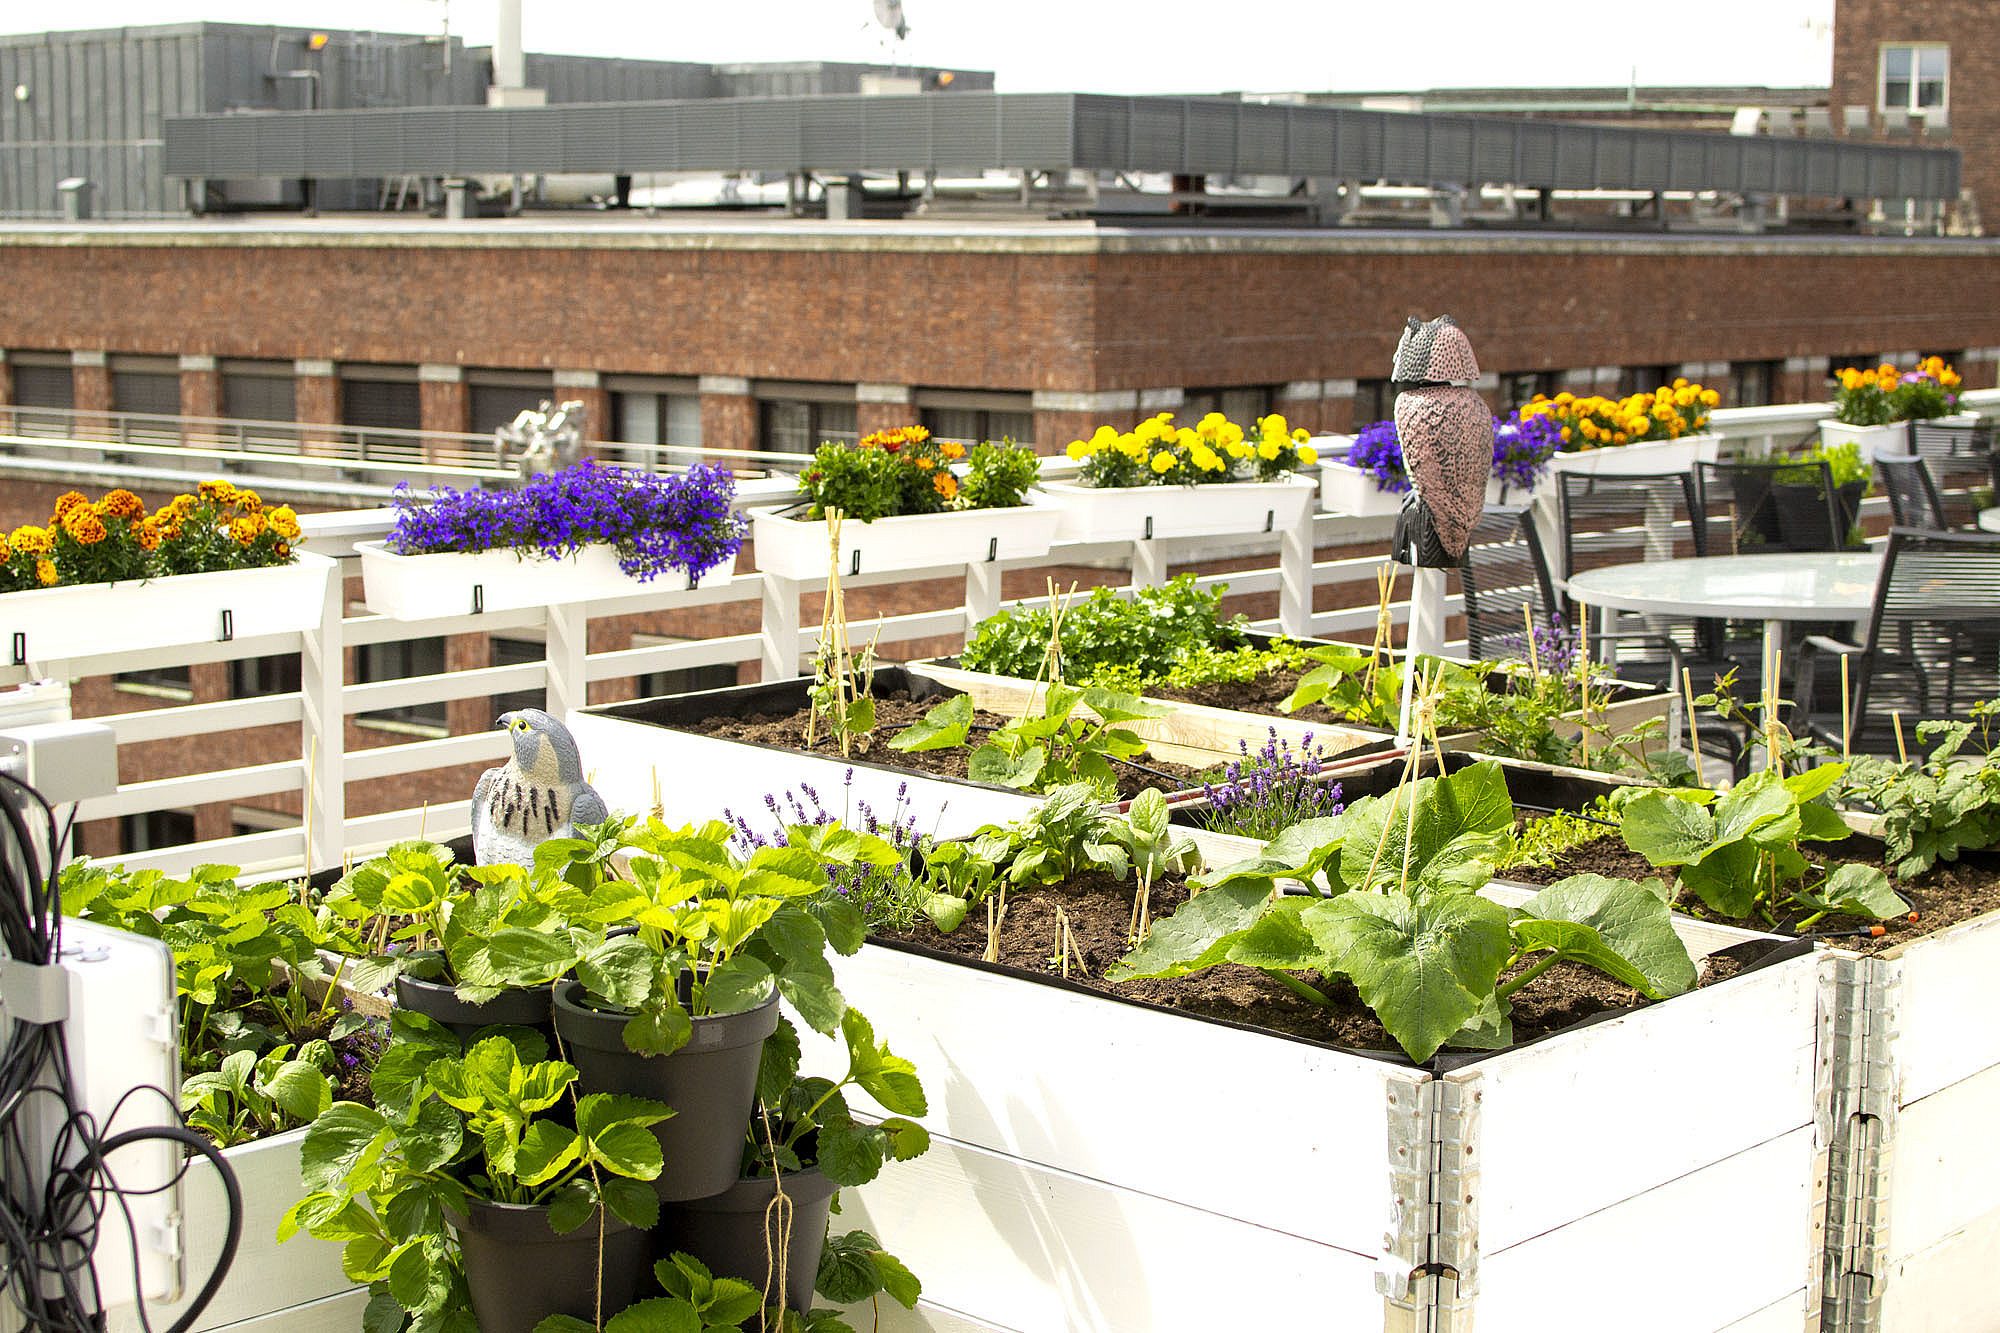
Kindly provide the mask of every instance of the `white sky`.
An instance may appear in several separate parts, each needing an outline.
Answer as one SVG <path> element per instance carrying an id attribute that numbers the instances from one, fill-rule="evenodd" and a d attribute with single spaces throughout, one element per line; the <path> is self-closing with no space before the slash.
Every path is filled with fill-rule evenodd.
<path id="1" fill-rule="evenodd" d="M 1098 91 L 1132 93 L 1573 86 L 1708 84 L 1824 85 L 1830 76 L 1832 0 L 1676 0 L 1671 6 L 1624 0 L 1111 0 L 903 0 L 910 37 L 898 48 L 873 24 L 871 0 L 525 0 L 524 40 L 528 50 L 713 62 L 814 59 L 880 61 L 995 69 L 1002 91 Z M 449 27 L 475 46 L 491 42 L 492 0 L 70 0 L 59 7 L 0 3 L 0 33 L 206 20 L 420 32 Z"/>

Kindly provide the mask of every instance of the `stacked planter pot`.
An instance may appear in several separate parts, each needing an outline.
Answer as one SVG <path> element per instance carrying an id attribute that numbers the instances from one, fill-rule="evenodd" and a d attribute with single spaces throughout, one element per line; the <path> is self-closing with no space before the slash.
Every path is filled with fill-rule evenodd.
<path id="1" fill-rule="evenodd" d="M 1819 1301 L 1817 1185 L 1825 1162 L 1814 1120 L 1814 961 L 1804 946 L 1754 938 L 1761 962 L 1726 982 L 1486 1056 L 1451 1055 L 1420 1068 L 1396 1055 L 1342 1049 L 1104 995 L 1040 974 L 874 942 L 836 966 L 840 986 L 898 1052 L 930 1072 L 932 1151 L 844 1198 L 844 1216 L 873 1231 L 925 1278 L 924 1305 L 888 1328 L 1150 1330 L 1290 1327 L 1308 1310 L 1312 1327 L 1346 1330 L 1598 1328 L 1612 1311 L 1620 1329 L 1802 1328 Z M 1624 1261 L 1693 1226 L 1703 1234 L 1700 1281 L 1669 1266 Z M 1697 955 L 1755 937 L 1685 922 L 1683 936 Z"/>
<path id="2" fill-rule="evenodd" d="M 218 640 L 300 632 L 320 626 L 333 560 L 300 550 L 290 565 L 178 575 L 143 581 L 75 585 L 0 594 L 0 651 L 11 665 L 36 664 L 115 651 L 140 652 Z"/>

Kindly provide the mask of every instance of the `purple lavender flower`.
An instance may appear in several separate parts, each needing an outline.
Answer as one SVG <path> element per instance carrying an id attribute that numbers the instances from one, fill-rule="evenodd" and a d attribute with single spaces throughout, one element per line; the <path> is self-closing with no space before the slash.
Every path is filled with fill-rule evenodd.
<path id="1" fill-rule="evenodd" d="M 1226 764 L 1222 783 L 1203 783 L 1208 808 L 1201 816 L 1207 828 L 1266 840 L 1304 820 L 1338 815 L 1344 808 L 1339 784 L 1320 781 L 1323 753 L 1308 734 L 1302 737 L 1298 753 L 1271 727 L 1265 744 L 1253 754 L 1246 740 L 1238 740 L 1241 757 Z"/>
<path id="2" fill-rule="evenodd" d="M 643 583 L 671 570 L 683 571 L 691 581 L 734 560 L 744 536 L 743 521 L 733 513 L 734 479 L 727 469 L 701 464 L 679 474 L 661 475 L 605 466 L 588 459 L 558 472 L 534 476 L 518 489 L 502 491 L 435 489 L 419 496 L 400 484 L 392 501 L 397 518 L 387 544 L 396 553 L 475 552 L 497 549 L 534 550 L 549 558 L 564 558 L 596 542 L 613 544 L 624 572 Z"/>
<path id="3" fill-rule="evenodd" d="M 1492 475 L 1510 488 L 1531 490 L 1561 443 L 1560 426 L 1550 417 L 1535 417 L 1524 422 L 1516 410 L 1504 418 L 1495 418 Z M 1394 420 L 1384 420 L 1365 427 L 1357 436 L 1346 457 L 1348 465 L 1370 473 L 1380 491 L 1398 494 L 1412 489 Z"/>
<path id="4" fill-rule="evenodd" d="M 1535 664 L 1542 672 L 1559 676 L 1574 674 L 1579 646 L 1577 632 L 1567 627 L 1561 613 L 1551 614 L 1547 623 L 1535 625 L 1533 633 L 1533 651 L 1531 655 L 1527 635 L 1520 633 L 1501 636 L 1497 641 L 1514 659 Z"/>

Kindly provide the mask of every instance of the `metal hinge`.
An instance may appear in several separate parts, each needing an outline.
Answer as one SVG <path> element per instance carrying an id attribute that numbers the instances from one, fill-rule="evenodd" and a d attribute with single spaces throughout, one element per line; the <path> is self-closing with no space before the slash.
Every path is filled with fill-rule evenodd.
<path id="1" fill-rule="evenodd" d="M 1822 1085 L 1821 1105 L 1830 1109 L 1830 1123 L 1822 1125 L 1827 1152 L 1825 1258 L 1822 1270 L 1822 1333 L 1872 1333 L 1880 1327 L 1882 1266 L 1886 1263 L 1887 1191 L 1899 1097 L 1892 1046 L 1900 1021 L 1900 963 L 1873 957 L 1845 958 L 1829 958 L 1821 973 L 1819 1073 Z"/>
<path id="2" fill-rule="evenodd" d="M 1389 1140 L 1391 1177 L 1397 1203 L 1376 1282 L 1396 1325 L 1434 1333 L 1468 1331 L 1477 1292 L 1480 1105 L 1483 1093 L 1477 1073 L 1390 1088 Z"/>

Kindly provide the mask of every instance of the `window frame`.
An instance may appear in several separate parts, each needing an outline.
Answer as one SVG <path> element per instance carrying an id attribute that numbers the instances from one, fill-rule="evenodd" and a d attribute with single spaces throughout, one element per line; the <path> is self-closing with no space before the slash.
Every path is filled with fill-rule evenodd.
<path id="1" fill-rule="evenodd" d="M 1946 42 L 1922 41 L 1895 41 L 1881 43 L 1878 47 L 1876 112 L 1902 111 L 1912 115 L 1922 115 L 1935 110 L 1949 113 L 1951 74 L 1950 44 Z M 1925 81 L 1922 72 L 1922 56 L 1927 50 L 1943 53 L 1944 67 L 1940 80 L 1940 101 L 1931 105 L 1922 104 L 1918 97 Z M 1889 72 L 1888 68 L 1891 52 L 1908 52 L 1910 56 L 1909 74 L 1906 80 L 1908 95 L 1900 105 L 1892 105 L 1888 99 Z"/>

